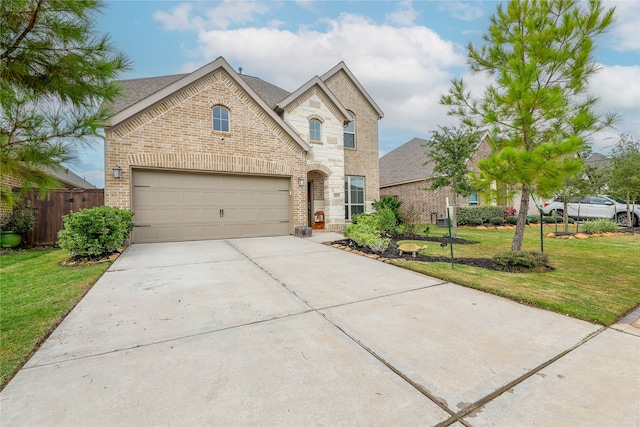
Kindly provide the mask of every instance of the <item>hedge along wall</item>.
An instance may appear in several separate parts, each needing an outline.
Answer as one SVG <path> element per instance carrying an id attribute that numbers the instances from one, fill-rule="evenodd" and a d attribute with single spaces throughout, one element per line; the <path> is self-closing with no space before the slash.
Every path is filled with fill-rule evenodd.
<path id="1" fill-rule="evenodd" d="M 457 225 L 469 225 L 475 219 L 479 220 L 482 223 L 489 223 L 489 220 L 494 217 L 503 217 L 506 207 L 502 206 L 471 206 L 467 207 L 459 207 L 457 211 Z"/>

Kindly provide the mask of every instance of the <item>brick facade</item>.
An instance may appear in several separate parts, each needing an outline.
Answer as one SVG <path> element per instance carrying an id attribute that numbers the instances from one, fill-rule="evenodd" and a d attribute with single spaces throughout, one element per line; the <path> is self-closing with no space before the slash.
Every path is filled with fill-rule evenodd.
<path id="1" fill-rule="evenodd" d="M 379 114 L 368 101 L 364 95 L 345 71 L 339 71 L 324 82 L 340 101 L 345 108 L 353 113 L 355 117 L 355 149 L 344 148 L 344 175 L 351 176 L 365 176 L 365 211 L 372 212 L 371 203 L 380 198 L 378 160 L 379 156 L 378 137 L 378 126 Z"/>
<path id="2" fill-rule="evenodd" d="M 132 191 L 131 176 L 137 168 L 167 169 L 189 171 L 285 176 L 291 178 L 291 230 L 308 225 L 307 185 L 298 185 L 301 178 L 312 182 L 312 209 L 324 211 L 328 229 L 340 231 L 344 225 L 344 178 L 346 174 L 365 176 L 367 211 L 379 194 L 377 121 L 381 116 L 363 94 L 360 86 L 344 70 L 342 62 L 329 73 L 327 86 L 316 77 L 315 85 L 305 86 L 288 98 L 287 105 L 273 110 L 253 93 L 223 59 L 219 59 L 186 77 L 188 84 L 183 84 L 180 76 L 168 79 L 169 85 L 116 111 L 113 124 L 105 129 L 105 204 L 126 208 L 132 208 Z M 344 122 L 349 118 L 345 107 L 356 115 L 356 149 L 343 149 Z M 212 131 L 212 108 L 219 105 L 229 110 L 229 132 Z M 322 141 L 310 141 L 308 135 L 310 118 L 318 119 L 322 124 Z M 122 177 L 116 180 L 110 172 L 118 164 L 122 169 Z"/>
<path id="3" fill-rule="evenodd" d="M 149 109 L 113 127 L 106 130 L 105 151 L 105 170 L 110 171 L 117 163 L 123 170 L 122 179 L 115 179 L 110 173 L 106 173 L 105 204 L 131 209 L 131 173 L 134 168 L 161 168 L 198 171 L 290 176 L 291 180 L 293 226 L 306 226 L 306 189 L 297 185 L 297 179 L 306 175 L 304 160 L 306 152 L 260 108 L 254 99 L 241 89 L 225 70 L 219 69 Z M 212 131 L 211 111 L 215 105 L 221 105 L 230 110 L 230 132 Z"/>

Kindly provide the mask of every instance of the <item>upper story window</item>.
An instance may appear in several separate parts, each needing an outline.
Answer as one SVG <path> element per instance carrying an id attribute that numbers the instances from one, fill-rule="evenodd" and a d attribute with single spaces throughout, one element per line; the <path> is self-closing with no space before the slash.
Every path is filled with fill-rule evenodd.
<path id="1" fill-rule="evenodd" d="M 309 122 L 309 136 L 311 141 L 321 141 L 321 122 L 317 119 L 311 119 Z"/>
<path id="2" fill-rule="evenodd" d="M 220 106 L 216 106 L 212 108 L 213 131 L 229 132 L 229 111 L 227 108 Z"/>
<path id="3" fill-rule="evenodd" d="M 344 139 L 343 143 L 345 148 L 355 148 L 355 116 L 352 111 L 348 111 L 351 117 L 352 121 L 347 124 L 344 128 Z"/>

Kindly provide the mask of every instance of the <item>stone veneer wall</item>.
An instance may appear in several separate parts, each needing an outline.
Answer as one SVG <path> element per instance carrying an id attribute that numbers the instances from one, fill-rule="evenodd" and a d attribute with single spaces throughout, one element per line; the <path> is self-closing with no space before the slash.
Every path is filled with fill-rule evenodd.
<path id="1" fill-rule="evenodd" d="M 293 218 L 291 232 L 294 226 L 306 226 L 306 188 L 297 186 L 297 178 L 306 176 L 305 157 L 306 152 L 222 69 L 218 69 L 166 99 L 120 124 L 106 130 L 105 149 L 105 167 L 108 172 L 118 163 L 123 170 L 122 178 L 116 181 L 111 174 L 106 174 L 105 204 L 125 208 L 131 208 L 131 174 L 133 169 L 138 167 L 287 176 L 291 177 Z M 216 105 L 222 105 L 230 110 L 230 132 L 212 131 L 212 107 Z"/>
<path id="2" fill-rule="evenodd" d="M 322 172 L 324 176 L 322 197 L 315 199 L 324 201 L 321 207 L 319 203 L 314 203 L 314 210 L 323 210 L 325 214 L 325 227 L 331 227 L 338 224 L 340 229 L 344 222 L 344 173 L 345 169 L 343 143 L 343 116 L 322 90 L 315 86 L 304 93 L 286 108 L 284 118 L 301 137 L 308 142 L 311 148 L 307 155 L 307 170 Z M 321 141 L 311 141 L 309 137 L 309 121 L 314 118 L 321 122 Z"/>
<path id="3" fill-rule="evenodd" d="M 379 165 L 378 160 L 379 156 L 378 141 L 378 115 L 376 111 L 368 102 L 344 71 L 339 71 L 324 82 L 347 110 L 353 112 L 355 116 L 356 144 L 356 149 L 344 148 L 345 176 L 365 176 L 365 208 L 368 213 L 372 211 L 371 203 L 380 198 L 379 181 Z"/>

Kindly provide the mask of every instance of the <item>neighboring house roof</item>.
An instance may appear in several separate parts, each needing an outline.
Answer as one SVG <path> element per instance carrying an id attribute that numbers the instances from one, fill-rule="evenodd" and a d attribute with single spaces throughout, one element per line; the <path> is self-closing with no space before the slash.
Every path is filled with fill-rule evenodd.
<path id="1" fill-rule="evenodd" d="M 310 147 L 281 117 L 277 115 L 271 106 L 247 83 L 245 79 L 230 66 L 224 58 L 218 56 L 216 60 L 191 73 L 184 75 L 164 76 L 166 80 L 150 81 L 156 79 L 137 79 L 141 80 L 150 80 L 145 82 L 135 82 L 131 85 L 136 94 L 129 95 L 125 94 L 125 98 L 129 98 L 129 101 L 118 108 L 112 107 L 113 114 L 106 126 L 114 126 L 130 118 L 152 106 L 207 75 L 221 68 L 225 70 L 229 76 L 259 104 L 268 115 L 282 127 L 305 151 L 309 151 Z M 269 91 L 276 86 L 270 85 Z M 258 82 L 252 81 L 255 86 L 262 86 L 255 84 Z"/>
<path id="2" fill-rule="evenodd" d="M 426 145 L 428 141 L 420 138 L 413 138 L 413 139 L 383 156 L 379 160 L 380 187 L 389 186 L 424 180 L 433 174 L 434 162 L 428 162 L 427 152 L 430 150 Z"/>
<path id="3" fill-rule="evenodd" d="M 71 188 L 93 189 L 97 187 L 90 183 L 73 172 L 68 169 L 65 169 L 57 171 L 49 168 L 45 168 L 47 173 L 48 173 L 58 180 L 61 183 Z"/>
<path id="4" fill-rule="evenodd" d="M 363 95 L 378 115 L 378 118 L 383 118 L 384 114 L 377 104 L 375 102 L 349 69 L 343 61 L 342 61 L 319 78 L 325 82 L 334 75 L 341 71 L 345 72 Z"/>
<path id="5" fill-rule="evenodd" d="M 585 158 L 585 163 L 588 165 L 593 166 L 599 169 L 608 167 L 609 166 L 611 162 L 609 158 L 608 159 L 605 155 L 598 153 L 592 153 L 586 160 Z"/>
<path id="6" fill-rule="evenodd" d="M 318 76 L 315 76 L 297 90 L 276 104 L 276 111 L 280 112 L 286 108 L 286 106 L 294 101 L 307 91 L 316 85 L 325 94 L 338 109 L 342 115 L 343 126 L 352 121 L 350 114 L 342 105 L 335 96 Z"/>

